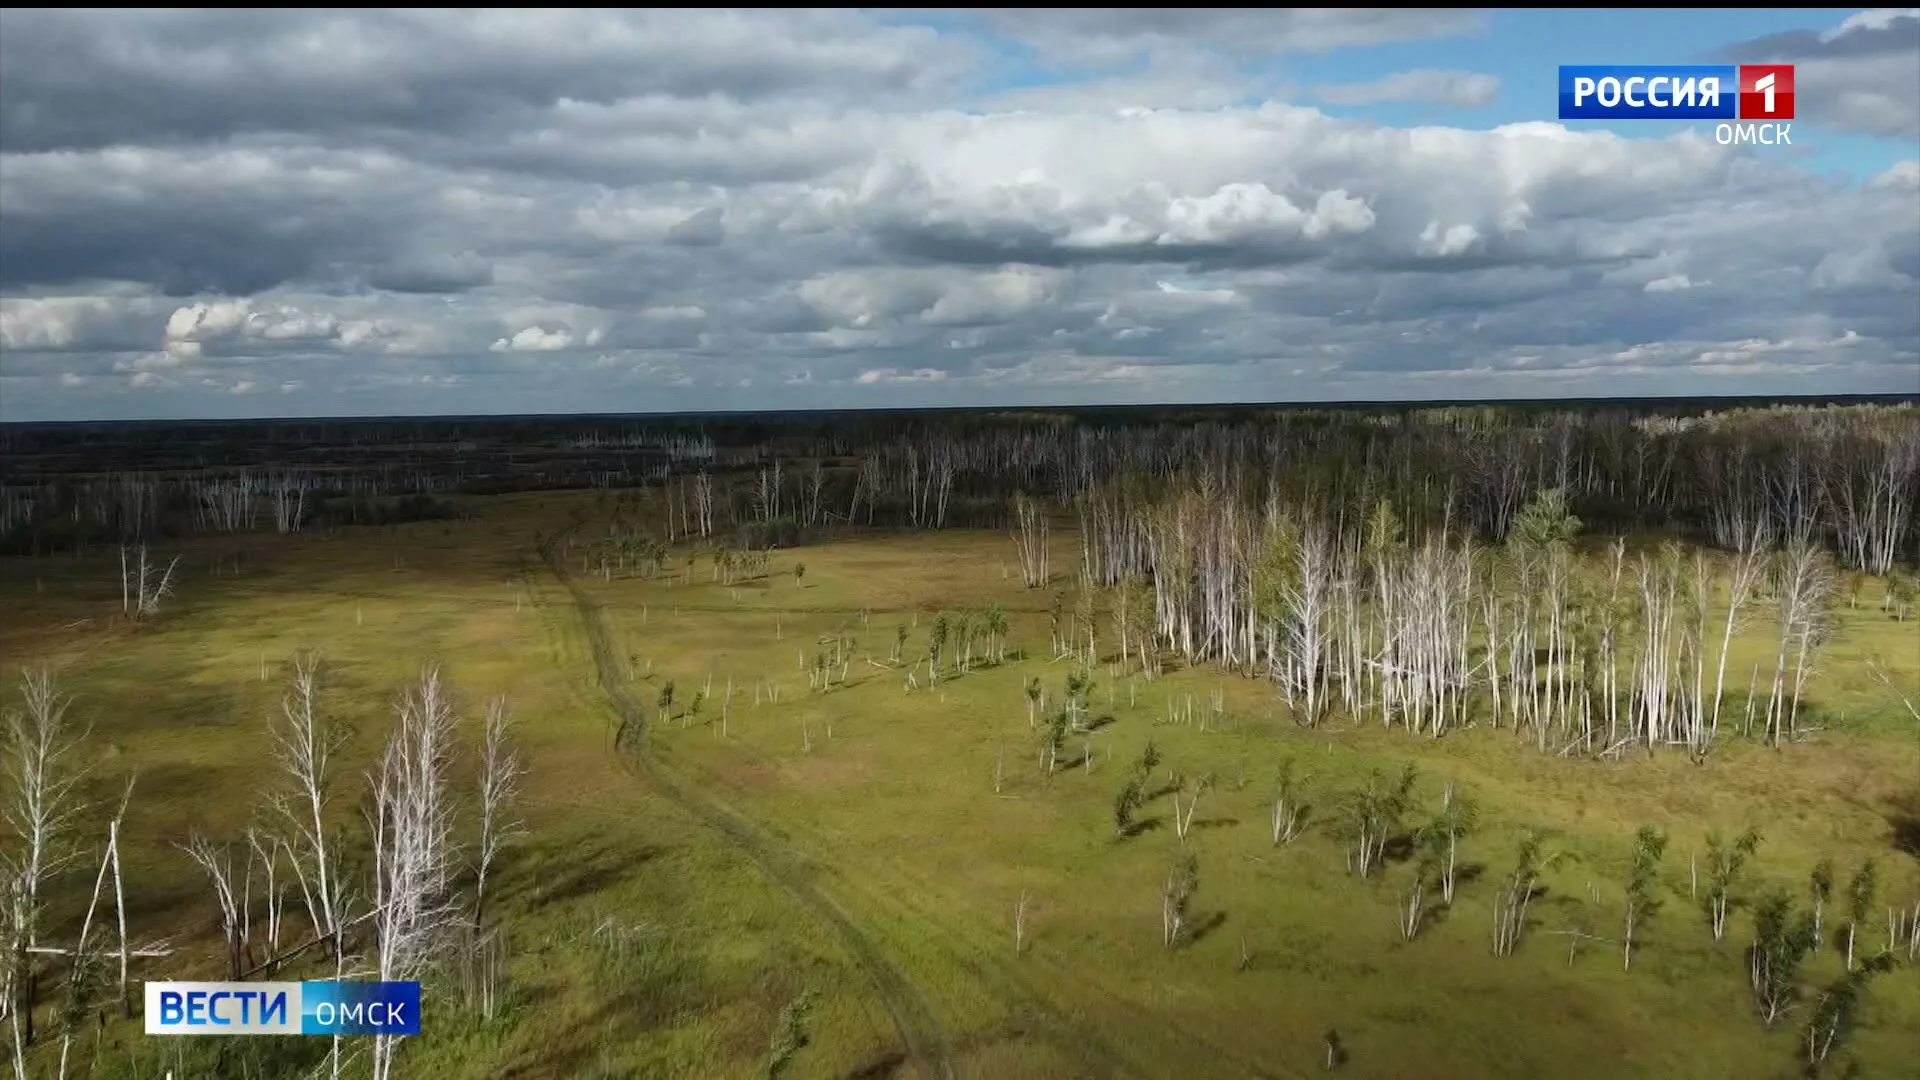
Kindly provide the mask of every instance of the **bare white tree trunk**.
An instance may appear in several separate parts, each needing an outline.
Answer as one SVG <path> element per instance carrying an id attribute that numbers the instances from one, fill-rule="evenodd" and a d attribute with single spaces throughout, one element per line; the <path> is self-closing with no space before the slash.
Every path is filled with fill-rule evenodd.
<path id="1" fill-rule="evenodd" d="M 332 758 L 344 740 L 344 734 L 325 722 L 317 712 L 319 657 L 309 654 L 295 658 L 278 717 L 270 723 L 274 755 L 293 791 L 275 797 L 274 807 L 289 826 L 288 854 L 306 903 L 316 939 L 326 941 L 328 949 L 337 955 L 342 947 L 339 935 L 344 917 L 344 882 L 336 864 L 336 853 L 330 848 L 326 820 L 327 806 L 331 796 Z"/>
<path id="2" fill-rule="evenodd" d="M 457 915 L 448 889 L 454 857 L 452 799 L 447 787 L 455 718 L 437 669 L 429 665 L 401 699 L 396 723 L 374 776 L 373 808 L 370 812 L 374 841 L 376 972 L 381 981 L 416 980 L 438 954 Z M 378 1035 L 372 1045 L 373 1080 L 390 1080 L 400 1036 Z"/>
<path id="3" fill-rule="evenodd" d="M 1049 522 L 1045 506 L 1039 501 L 1017 492 L 1012 499 L 1015 522 L 1013 535 L 1025 585 L 1029 588 L 1038 588 L 1045 584 L 1049 576 L 1048 559 Z"/>
<path id="4" fill-rule="evenodd" d="M 13 1038 L 17 1072 L 24 1076 L 25 1047 L 33 1041 L 38 980 L 37 953 L 44 903 L 42 888 L 47 878 L 75 858 L 65 840 L 79 806 L 74 789 L 84 774 L 71 760 L 82 733 L 73 731 L 66 715 L 69 700 L 59 693 L 54 675 L 46 668 L 23 671 L 23 709 L 8 709 L 4 716 L 6 790 L 0 796 L 0 815 L 20 839 L 22 849 L 11 861 L 7 929 L 7 1011 Z"/>
<path id="5" fill-rule="evenodd" d="M 1717 665 L 1710 728 L 1711 733 L 1717 734 L 1722 703 L 1727 659 L 1732 639 L 1740 624 L 1740 616 L 1765 568 L 1766 557 L 1763 550 L 1756 547 L 1738 552 L 1729 566 L 1727 611 Z"/>
<path id="6" fill-rule="evenodd" d="M 475 866 L 474 928 L 482 928 L 488 877 L 502 847 L 509 841 L 523 832 L 523 823 L 514 811 L 519 796 L 519 781 L 524 769 L 517 753 L 508 744 L 507 738 L 511 724 L 505 698 L 494 698 L 487 707 L 481 755 L 481 774 L 479 784 L 481 827 Z"/>
<path id="7" fill-rule="evenodd" d="M 133 563 L 129 565 L 127 548 L 121 547 L 120 555 L 123 613 L 136 619 L 152 617 L 158 613 L 161 602 L 173 592 L 173 576 L 179 561 L 178 555 L 162 570 L 154 563 L 150 562 L 146 545 L 140 544 Z"/>
<path id="8" fill-rule="evenodd" d="M 234 890 L 232 857 L 228 845 L 215 845 L 197 832 L 182 849 L 207 875 L 214 892 L 219 912 L 226 957 L 228 980 L 238 980 L 243 972 L 243 949 L 239 895 Z"/>

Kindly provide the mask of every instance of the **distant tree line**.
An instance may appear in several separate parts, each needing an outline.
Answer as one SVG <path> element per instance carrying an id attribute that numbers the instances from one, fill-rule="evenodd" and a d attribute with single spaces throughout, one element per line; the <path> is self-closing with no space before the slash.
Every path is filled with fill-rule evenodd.
<path id="1" fill-rule="evenodd" d="M 1500 544 L 1535 491 L 1557 489 L 1588 529 L 1608 534 L 1658 529 L 1733 550 L 1810 538 L 1831 550 L 1843 566 L 1881 575 L 1916 554 L 1915 502 L 1920 480 L 1920 407 L 1903 404 L 1704 410 L 1506 406 L 859 414 L 653 419 L 613 428 L 563 418 L 292 425 L 312 437 L 296 455 L 282 434 L 251 445 L 230 433 L 183 462 L 168 437 L 143 460 L 101 432 L 13 431 L 9 440 L 30 450 L 0 472 L 0 552 L 45 553 L 203 532 L 292 531 L 311 519 L 355 523 L 394 510 L 392 497 L 585 487 L 643 498 L 671 541 L 734 531 L 742 546 L 788 546 L 836 528 L 1006 528 L 1018 525 L 1015 490 L 1058 509 L 1125 498 L 1177 482 L 1206 482 L 1214 496 L 1249 508 L 1318 505 L 1334 523 L 1349 526 L 1384 499 L 1418 532 L 1446 523 L 1452 533 Z M 1098 508 L 1082 512 L 1084 525 L 1104 524 Z"/>

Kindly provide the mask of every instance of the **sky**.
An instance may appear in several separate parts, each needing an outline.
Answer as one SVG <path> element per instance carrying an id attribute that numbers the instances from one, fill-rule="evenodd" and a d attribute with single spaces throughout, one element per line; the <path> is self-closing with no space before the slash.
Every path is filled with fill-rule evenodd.
<path id="1" fill-rule="evenodd" d="M 0 9 L 0 421 L 1618 396 L 1920 393 L 1920 9 L 1634 10 L 1315 9 L 367 10 L 36 10 Z M 1720 147 L 1709 123 L 1556 121 L 1558 64 L 1794 62 L 1799 106 L 1790 147 Z"/>

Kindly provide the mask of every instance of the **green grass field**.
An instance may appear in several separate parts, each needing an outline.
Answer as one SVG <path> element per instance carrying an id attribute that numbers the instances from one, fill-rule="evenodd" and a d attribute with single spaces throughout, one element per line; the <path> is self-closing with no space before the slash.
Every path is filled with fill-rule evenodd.
<path id="1" fill-rule="evenodd" d="M 149 978 L 220 977 L 212 892 L 175 845 L 193 829 L 237 837 L 274 781 L 265 728 L 296 650 L 324 655 L 324 708 L 355 731 L 337 811 L 351 821 L 396 691 L 427 659 L 440 662 L 474 734 L 484 698 L 509 694 L 527 761 L 527 836 L 506 853 L 496 910 L 510 937 L 507 1011 L 480 1022 L 428 988 L 427 1034 L 402 1048 L 402 1072 L 419 1077 L 763 1076 L 777 1015 L 804 990 L 817 1000 L 792 1076 L 1291 1077 L 1321 1072 L 1328 1029 L 1339 1032 L 1349 1077 L 1792 1078 L 1807 1005 L 1769 1031 L 1755 1015 L 1746 981 L 1747 910 L 1718 944 L 1689 888 L 1688 861 L 1712 831 L 1764 835 L 1742 897 L 1778 882 L 1800 898 L 1815 860 L 1879 860 L 1881 889 L 1861 949 L 1886 943 L 1886 907 L 1920 902 L 1920 864 L 1894 847 L 1893 820 L 1919 812 L 1920 742 L 1897 697 L 1869 676 L 1869 656 L 1920 698 L 1920 624 L 1846 605 L 1808 693 L 1824 731 L 1781 751 L 1731 738 L 1702 766 L 1678 751 L 1605 762 L 1542 754 L 1508 730 L 1461 730 L 1436 741 L 1341 718 L 1311 732 L 1294 724 L 1272 685 L 1202 668 L 1153 679 L 1096 669 L 1090 712 L 1109 721 L 1067 743 L 1062 771 L 1043 776 L 1022 686 L 1036 676 L 1057 695 L 1070 665 L 1047 660 L 1049 592 L 1021 588 L 1004 533 L 878 534 L 772 554 L 767 576 L 723 586 L 679 552 L 661 576 L 611 581 L 549 566 L 534 543 L 597 505 L 590 494 L 475 499 L 475 520 L 246 540 L 241 570 L 212 572 L 232 539 L 186 544 L 177 599 L 151 623 L 120 623 L 116 573 L 104 557 L 0 562 L 0 670 L 50 663 L 90 729 L 87 827 L 105 820 L 128 772 L 139 774 L 124 843 L 135 937 L 170 936 L 179 951 L 138 970 Z M 1396 904 L 1417 871 L 1400 861 L 1368 881 L 1349 873 L 1333 819 L 1349 791 L 1409 764 L 1418 769 L 1419 814 L 1431 811 L 1450 780 L 1483 806 L 1458 897 L 1411 943 L 1396 931 Z M 1161 886 L 1180 851 L 1169 793 L 1149 801 L 1136 835 L 1117 839 L 1110 807 L 1128 768 L 1150 738 L 1164 754 L 1149 792 L 1174 772 L 1215 775 L 1183 845 L 1198 858 L 1193 941 L 1173 950 L 1161 944 Z M 1012 658 L 912 688 L 888 658 L 900 626 L 920 656 L 933 614 L 992 603 L 1008 611 Z M 1867 1078 L 1920 1076 L 1920 967 L 1905 962 L 1870 985 L 1848 1054 Z M 220 1075 L 215 1052 L 114 1023 L 82 1042 L 103 1076 Z M 1541 829 L 1555 862 L 1516 955 L 1490 955 L 1494 891 L 1524 828 Z M 1644 823 L 1669 831 L 1660 908 L 1639 936 L 1633 969 L 1623 972 L 1618 941 L 1631 834 Z M 1276 769 L 1291 757 L 1313 809 L 1304 836 L 1276 848 L 1268 826 Z M 824 634 L 853 638 L 844 684 L 811 690 L 806 662 Z M 77 925 L 93 865 L 85 858 L 59 882 L 59 926 Z M 1841 954 L 1826 947 L 1806 967 L 1810 994 L 1841 977 Z M 1769 653 L 1764 620 L 1736 651 L 1728 682 Z M 623 709 L 651 716 L 644 745 L 614 748 Z M 1071 567 L 1074 539 L 1060 528 L 1054 566 Z M 1025 949 L 1015 952 L 1014 910 L 1026 897 Z M 655 716 L 665 681 L 675 684 L 673 715 Z"/>

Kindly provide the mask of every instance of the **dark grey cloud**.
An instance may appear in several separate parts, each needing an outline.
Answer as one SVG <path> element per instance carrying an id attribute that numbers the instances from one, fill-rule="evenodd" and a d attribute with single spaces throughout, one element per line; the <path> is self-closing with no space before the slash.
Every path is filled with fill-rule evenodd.
<path id="1" fill-rule="evenodd" d="M 416 224 L 409 214 L 431 182 L 425 175 L 395 176 L 396 162 L 361 154 L 312 151 L 276 142 L 253 148 L 227 146 L 175 151 L 122 148 L 91 154 L 7 154 L 0 182 L 0 290 L 113 281 L 144 283 L 169 296 L 254 294 L 291 282 L 334 283 L 383 262 Z"/>
<path id="2" fill-rule="evenodd" d="M 383 130 L 497 132 L 529 124 L 563 103 L 606 105 L 652 97 L 760 102 L 798 94 L 853 101 L 873 96 L 916 98 L 953 77 L 963 53 L 924 28 L 880 26 L 847 11 L 614 10 L 147 9 L 110 12 L 10 8 L 0 12 L 0 143 L 21 151 L 196 140 L 270 131 L 303 131 L 348 139 Z"/>
<path id="3" fill-rule="evenodd" d="M 669 228 L 666 235 L 667 242 L 690 247 L 703 247 L 719 244 L 725 236 L 724 211 L 719 207 L 709 207 L 690 214 Z"/>
<path id="4" fill-rule="evenodd" d="M 469 251 L 399 257 L 374 269 L 369 278 L 369 284 L 375 289 L 401 293 L 453 293 L 484 286 L 493 283 L 493 265 L 483 257 Z"/>

